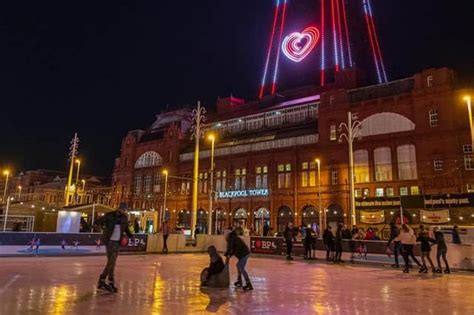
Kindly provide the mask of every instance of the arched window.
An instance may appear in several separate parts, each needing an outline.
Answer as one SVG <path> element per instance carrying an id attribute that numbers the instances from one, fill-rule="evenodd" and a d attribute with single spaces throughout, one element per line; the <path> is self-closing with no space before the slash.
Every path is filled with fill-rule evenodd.
<path id="1" fill-rule="evenodd" d="M 388 147 L 381 147 L 374 150 L 375 175 L 376 181 L 392 181 L 392 170 L 391 149 Z"/>
<path id="2" fill-rule="evenodd" d="M 363 183 L 368 182 L 370 181 L 369 172 L 369 160 L 368 151 L 366 150 L 358 150 L 354 152 L 354 172 L 355 182 L 358 183 Z"/>
<path id="3" fill-rule="evenodd" d="M 156 152 L 152 151 L 148 151 L 148 152 L 143 153 L 137 160 L 135 164 L 135 168 L 141 168 L 148 167 L 157 166 L 162 164 L 162 159 L 160 155 Z"/>
<path id="4" fill-rule="evenodd" d="M 411 145 L 402 145 L 397 147 L 398 171 L 399 180 L 412 180 L 417 179 L 417 171 L 416 154 L 416 150 L 414 145 L 410 144 Z"/>
<path id="5" fill-rule="evenodd" d="M 365 137 L 384 134 L 394 133 L 407 131 L 411 131 L 415 129 L 415 124 L 409 119 L 399 114 L 387 112 L 383 112 L 372 115 L 368 117 L 361 122 L 361 136 Z"/>

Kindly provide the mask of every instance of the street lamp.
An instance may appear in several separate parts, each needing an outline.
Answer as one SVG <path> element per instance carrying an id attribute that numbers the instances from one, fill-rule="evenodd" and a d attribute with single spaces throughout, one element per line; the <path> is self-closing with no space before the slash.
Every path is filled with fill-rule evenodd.
<path id="1" fill-rule="evenodd" d="M 211 143 L 211 152 L 210 179 L 209 200 L 208 222 L 208 235 L 212 235 L 212 220 L 213 202 L 214 184 L 213 186 L 214 174 L 214 158 L 215 138 L 216 138 L 214 134 L 210 133 L 207 138 Z M 216 235 L 217 233 L 217 211 L 216 213 L 216 225 L 215 223 Z"/>
<path id="2" fill-rule="evenodd" d="M 167 192 L 168 178 L 168 172 L 166 169 L 162 172 L 165 177 L 164 193 L 163 202 L 163 210 L 161 214 L 160 215 L 160 219 L 159 228 L 161 228 L 162 224 L 162 223 L 164 220 L 164 218 L 166 210 Z"/>
<path id="3" fill-rule="evenodd" d="M 18 201 L 21 201 L 21 197 L 22 187 L 20 184 L 17 188 L 18 190 Z"/>
<path id="4" fill-rule="evenodd" d="M 84 193 L 85 192 L 85 188 L 86 180 L 82 179 L 81 181 L 82 185 L 82 192 Z"/>
<path id="5" fill-rule="evenodd" d="M 320 165 L 321 163 L 320 159 L 316 159 L 315 162 L 317 163 L 318 179 L 318 201 L 319 219 L 319 229 L 321 234 L 322 225 L 322 221 L 321 194 L 321 178 L 320 173 L 321 169 Z M 326 223 L 326 220 L 325 221 Z"/>
<path id="6" fill-rule="evenodd" d="M 353 141 L 357 138 L 361 138 L 361 131 L 360 133 L 361 126 L 361 122 L 357 120 L 353 121 L 353 117 L 351 112 L 348 112 L 348 119 L 347 124 L 342 122 L 339 126 L 339 130 L 341 133 L 339 139 L 339 141 L 341 144 L 344 138 L 348 143 L 349 165 L 349 171 L 350 193 L 350 204 L 352 221 L 352 225 L 356 225 L 357 222 L 356 217 L 355 204 L 354 181 L 354 169 L 353 146 Z"/>
<path id="7" fill-rule="evenodd" d="M 468 109 L 469 121 L 470 125 L 471 137 L 471 144 L 474 151 L 474 134 L 473 121 L 472 114 L 471 101 L 471 97 L 470 95 L 466 95 L 464 98 L 465 101 Z"/>
<path id="8" fill-rule="evenodd" d="M 3 175 L 4 175 L 6 179 L 5 180 L 5 184 L 3 197 L 2 202 L 4 205 L 5 201 L 7 192 L 9 176 L 10 174 L 9 170 L 5 170 L 3 171 Z"/>
<path id="9" fill-rule="evenodd" d="M 206 112 L 205 108 L 201 106 L 200 102 L 197 103 L 197 108 L 192 111 L 193 116 L 192 121 L 192 136 L 195 141 L 194 159 L 193 174 L 193 181 L 192 204 L 192 212 L 191 229 L 191 233 L 192 239 L 195 239 L 195 227 L 197 224 L 198 197 L 199 166 L 199 145 L 202 134 L 201 124 L 207 120 L 205 116 Z"/>

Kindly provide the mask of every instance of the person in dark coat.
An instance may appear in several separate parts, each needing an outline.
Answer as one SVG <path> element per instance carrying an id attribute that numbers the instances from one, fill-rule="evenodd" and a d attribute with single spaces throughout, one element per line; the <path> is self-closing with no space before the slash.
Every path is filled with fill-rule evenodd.
<path id="1" fill-rule="evenodd" d="M 323 237 L 323 242 L 325 246 L 326 250 L 326 260 L 329 261 L 331 260 L 331 252 L 333 251 L 334 243 L 334 236 L 331 230 L 332 230 L 331 226 L 329 226 L 324 230 Z"/>
<path id="2" fill-rule="evenodd" d="M 213 275 L 217 275 L 219 274 L 224 270 L 225 266 L 221 256 L 217 253 L 217 249 L 213 245 L 209 246 L 207 251 L 210 257 L 210 262 L 209 267 L 204 269 L 201 275 L 201 286 L 206 286 L 211 285 L 209 281 Z"/>
<path id="3" fill-rule="evenodd" d="M 115 286 L 114 274 L 116 262 L 119 252 L 120 246 L 124 232 L 130 239 L 133 235 L 129 229 L 126 212 L 128 208 L 126 203 L 122 202 L 117 210 L 106 214 L 95 221 L 95 225 L 101 227 L 103 231 L 103 242 L 106 246 L 107 258 L 107 263 L 103 271 L 100 276 L 98 283 L 98 288 L 108 290 L 112 292 L 117 292 L 117 288 Z"/>
<path id="4" fill-rule="evenodd" d="M 437 261 L 438 267 L 436 270 L 437 273 L 442 273 L 442 270 L 440 258 L 442 257 L 445 264 L 446 268 L 443 273 L 449 274 L 450 272 L 450 268 L 447 259 L 447 246 L 444 238 L 444 234 L 440 229 L 439 227 L 435 227 L 434 231 L 435 241 L 437 245 Z"/>
<path id="5" fill-rule="evenodd" d="M 398 235 L 399 236 L 400 232 L 399 228 L 396 226 L 395 222 L 391 222 L 390 225 L 390 237 L 387 244 L 388 249 L 393 241 L 394 246 L 393 251 L 395 263 L 392 267 L 398 268 L 400 267 L 399 262 L 399 258 L 401 247 L 401 242 L 397 240 Z"/>
<path id="6" fill-rule="evenodd" d="M 314 236 L 313 235 L 313 230 L 309 227 L 307 227 L 303 230 L 305 230 L 304 245 L 305 251 L 304 255 L 304 259 L 312 259 L 312 244 Z"/>
<path id="7" fill-rule="evenodd" d="M 420 232 L 417 238 L 417 241 L 421 243 L 421 251 L 422 265 L 422 269 L 420 269 L 420 273 L 428 273 L 428 271 L 425 260 L 426 258 L 429 262 L 433 273 L 435 272 L 435 268 L 430 256 L 431 248 L 431 242 L 434 242 L 434 239 L 430 238 L 429 233 L 429 229 L 427 228 L 422 228 L 424 229 L 420 229 Z"/>
<path id="8" fill-rule="evenodd" d="M 339 263 L 343 262 L 341 258 L 343 249 L 342 248 L 342 239 L 343 241 L 342 231 L 343 225 L 340 223 L 338 226 L 334 240 L 334 248 L 335 252 L 334 259 L 334 263 Z"/>
<path id="9" fill-rule="evenodd" d="M 293 224 L 290 222 L 289 222 L 284 232 L 284 236 L 286 244 L 287 250 L 287 260 L 293 260 L 292 255 L 291 257 L 292 253 L 293 241 L 295 237 L 294 234 Z"/>
<path id="10" fill-rule="evenodd" d="M 460 244 L 462 243 L 461 240 L 459 233 L 459 229 L 457 225 L 455 225 L 453 226 L 452 235 L 452 242 L 455 244 Z"/>
<path id="11" fill-rule="evenodd" d="M 350 240 L 352 239 L 352 235 L 350 230 L 348 229 L 346 225 L 344 225 L 342 231 L 342 238 L 345 240 Z"/>
<path id="12" fill-rule="evenodd" d="M 252 285 L 248 274 L 245 268 L 249 257 L 250 257 L 250 249 L 241 238 L 237 235 L 235 230 L 226 235 L 227 246 L 227 250 L 225 254 L 226 258 L 230 258 L 231 256 L 235 256 L 239 259 L 236 265 L 238 273 L 238 277 L 236 282 L 233 284 L 237 287 L 243 287 L 244 290 L 254 290 Z M 242 279 L 242 274 L 246 282 L 246 286 L 243 286 Z"/>

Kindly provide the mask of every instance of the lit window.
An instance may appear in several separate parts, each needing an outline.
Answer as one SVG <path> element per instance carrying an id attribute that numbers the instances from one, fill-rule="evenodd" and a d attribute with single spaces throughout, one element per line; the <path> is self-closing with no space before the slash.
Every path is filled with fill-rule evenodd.
<path id="1" fill-rule="evenodd" d="M 331 125 L 330 128 L 330 141 L 334 141 L 337 140 L 337 136 L 336 125 Z"/>
<path id="2" fill-rule="evenodd" d="M 376 188 L 376 197 L 383 197 L 384 195 L 384 188 Z"/>
<path id="3" fill-rule="evenodd" d="M 388 197 L 394 196 L 394 191 L 393 187 L 387 187 L 385 190 L 386 196 L 390 196 Z"/>
<path id="4" fill-rule="evenodd" d="M 402 145 L 397 147 L 398 172 L 399 180 L 412 180 L 417 179 L 417 172 L 416 153 L 415 146 L 411 144 L 409 145 Z"/>
<path id="5" fill-rule="evenodd" d="M 465 155 L 464 157 L 464 161 L 465 169 L 468 170 L 474 170 L 474 159 L 472 155 Z"/>
<path id="6" fill-rule="evenodd" d="M 411 186 L 410 189 L 411 195 L 419 195 L 420 193 L 419 187 L 417 186 Z"/>
<path id="7" fill-rule="evenodd" d="M 408 188 L 406 187 L 401 187 L 399 188 L 400 192 L 400 196 L 404 196 L 408 195 Z"/>
<path id="8" fill-rule="evenodd" d="M 362 183 L 369 182 L 369 160 L 368 151 L 366 150 L 358 150 L 354 152 L 354 174 L 355 182 L 358 183 Z"/>
<path id="9" fill-rule="evenodd" d="M 463 145 L 463 153 L 467 154 L 472 153 L 472 145 L 468 144 L 469 145 Z"/>
<path id="10" fill-rule="evenodd" d="M 430 88 L 433 86 L 433 76 L 431 75 L 429 76 L 427 76 L 426 81 L 426 85 L 429 89 Z"/>
<path id="11" fill-rule="evenodd" d="M 429 112 L 429 119 L 430 127 L 437 127 L 439 125 L 439 121 L 438 113 L 437 109 L 431 109 Z"/>
<path id="12" fill-rule="evenodd" d="M 365 188 L 362 190 L 363 196 L 364 197 L 368 197 L 370 195 L 370 191 L 369 188 Z"/>
<path id="13" fill-rule="evenodd" d="M 355 197 L 358 198 L 362 197 L 362 189 L 355 189 Z"/>
<path id="14" fill-rule="evenodd" d="M 434 171 L 442 171 L 443 169 L 443 160 L 435 160 L 433 161 Z"/>
<path id="15" fill-rule="evenodd" d="M 392 170 L 391 151 L 389 147 L 382 147 L 374 150 L 375 177 L 376 181 L 392 181 Z"/>
<path id="16" fill-rule="evenodd" d="M 278 167 L 278 188 L 287 188 L 291 187 L 291 164 L 289 163 L 287 164 L 279 164 Z"/>
<path id="17" fill-rule="evenodd" d="M 468 193 L 470 193 L 474 192 L 474 184 L 472 184 L 468 183 L 467 185 L 466 183 L 466 188 Z"/>

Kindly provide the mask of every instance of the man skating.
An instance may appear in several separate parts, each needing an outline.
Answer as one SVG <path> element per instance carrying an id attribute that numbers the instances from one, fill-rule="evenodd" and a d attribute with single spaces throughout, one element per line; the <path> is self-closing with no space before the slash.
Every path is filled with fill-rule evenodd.
<path id="1" fill-rule="evenodd" d="M 115 265 L 119 252 L 121 242 L 124 232 L 131 238 L 132 234 L 129 229 L 128 224 L 128 218 L 126 214 L 127 208 L 128 210 L 127 204 L 122 202 L 117 210 L 106 214 L 95 221 L 95 225 L 102 227 L 103 231 L 103 241 L 106 246 L 107 258 L 107 263 L 98 281 L 98 289 L 103 289 L 114 293 L 117 292 L 117 288 L 115 287 L 114 276 Z"/>
<path id="2" fill-rule="evenodd" d="M 244 291 L 253 290 L 253 287 L 251 283 L 247 272 L 245 268 L 247 261 L 250 256 L 250 249 L 241 238 L 237 235 L 235 230 L 226 235 L 227 246 L 227 250 L 225 256 L 229 259 L 233 255 L 238 258 L 237 269 L 238 273 L 238 277 L 237 282 L 233 283 L 237 287 L 243 287 Z M 242 274 L 246 282 L 246 286 L 243 286 L 242 279 Z"/>

